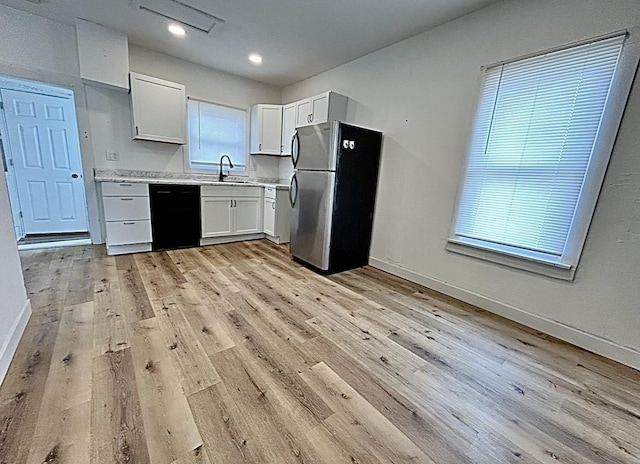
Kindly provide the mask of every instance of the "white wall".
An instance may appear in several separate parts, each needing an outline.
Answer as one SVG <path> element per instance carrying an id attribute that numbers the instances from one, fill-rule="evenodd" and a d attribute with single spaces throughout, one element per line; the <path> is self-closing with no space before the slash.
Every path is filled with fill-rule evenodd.
<path id="1" fill-rule="evenodd" d="M 11 63 L 19 66 L 44 70 L 59 74 L 78 76 L 79 72 L 75 34 L 75 28 L 5 6 L 0 4 L 0 36 L 2 37 L 0 51 L 0 62 Z"/>
<path id="2" fill-rule="evenodd" d="M 86 86 L 96 167 L 111 169 L 127 169 L 169 172 L 184 172 L 183 147 L 170 144 L 132 140 L 129 97 L 125 92 Z M 246 109 L 257 103 L 280 103 L 281 93 L 279 89 L 271 86 L 225 73 L 142 48 L 130 45 L 129 54 L 131 71 L 185 84 L 188 96 L 198 99 Z M 262 156 L 251 157 L 250 174 L 259 177 L 278 177 L 278 159 Z M 106 151 L 116 151 L 120 156 L 119 161 L 106 161 Z"/>
<path id="3" fill-rule="evenodd" d="M 75 28 L 5 6 L 0 4 L 0 70 L 0 75 L 25 79 L 61 86 L 74 91 L 80 138 L 85 185 L 87 196 L 90 232 L 94 240 L 101 241 L 96 190 L 93 180 L 93 160 L 88 118 L 84 89 L 79 73 Z"/>
<path id="4" fill-rule="evenodd" d="M 373 261 L 377 265 L 603 353 L 640 368 L 640 148 L 640 81 L 635 83 L 575 281 L 564 282 L 445 251 L 476 95 L 479 88 L 480 66 L 523 55 L 594 36 L 640 25 L 640 8 L 637 0 L 535 0 L 507 0 L 282 90 L 284 103 L 330 89 L 351 97 L 348 121 L 383 131 L 385 136 L 372 250 Z M 289 174 L 288 160 L 282 160 L 281 175 Z"/>
<path id="5" fill-rule="evenodd" d="M 14 233 L 14 227 L 9 202 L 7 188 L 4 175 L 0 175 L 0 306 L 0 383 L 1 383 L 14 353 L 29 316 L 30 312 Z"/>

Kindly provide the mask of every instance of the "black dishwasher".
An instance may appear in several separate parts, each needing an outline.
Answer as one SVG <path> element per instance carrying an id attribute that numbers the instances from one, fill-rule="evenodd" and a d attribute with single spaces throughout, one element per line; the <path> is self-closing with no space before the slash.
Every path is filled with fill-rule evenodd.
<path id="1" fill-rule="evenodd" d="M 198 246 L 200 242 L 200 187 L 191 185 L 173 185 L 151 184 L 150 189 L 151 220 L 153 239 L 153 250 L 158 250 Z"/>

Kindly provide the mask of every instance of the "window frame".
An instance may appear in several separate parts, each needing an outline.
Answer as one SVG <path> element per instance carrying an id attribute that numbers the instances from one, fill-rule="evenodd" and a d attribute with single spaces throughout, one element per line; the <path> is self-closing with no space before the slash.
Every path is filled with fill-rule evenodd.
<path id="1" fill-rule="evenodd" d="M 184 146 L 183 159 L 184 168 L 185 172 L 204 174 L 212 174 L 217 175 L 219 172 L 219 163 L 213 163 L 210 168 L 202 164 L 194 167 L 192 164 L 189 144 L 190 140 L 189 119 L 189 107 L 188 102 L 191 101 L 213 105 L 240 111 L 245 112 L 245 126 L 244 157 L 245 155 L 244 169 L 242 170 L 235 168 L 230 170 L 223 167 L 223 171 L 227 171 L 231 175 L 241 177 L 248 177 L 250 174 L 249 138 L 250 134 L 250 112 L 248 107 L 240 107 L 207 100 L 195 97 L 187 96 L 187 142 Z"/>
<path id="2" fill-rule="evenodd" d="M 446 250 L 452 252 L 559 279 L 573 281 L 577 269 L 595 211 L 604 180 L 640 59 L 640 26 L 632 29 L 620 31 L 572 43 L 483 67 L 479 80 L 476 101 L 468 132 L 466 153 L 459 182 Z M 604 109 L 602 120 L 577 204 L 575 214 L 567 235 L 567 243 L 560 260 L 554 262 L 533 253 L 518 253 L 511 247 L 496 245 L 489 246 L 486 242 L 475 241 L 457 236 L 455 229 L 462 198 L 464 183 L 467 173 L 473 130 L 482 96 L 485 69 L 617 36 L 627 35 L 611 86 L 608 102 Z"/>

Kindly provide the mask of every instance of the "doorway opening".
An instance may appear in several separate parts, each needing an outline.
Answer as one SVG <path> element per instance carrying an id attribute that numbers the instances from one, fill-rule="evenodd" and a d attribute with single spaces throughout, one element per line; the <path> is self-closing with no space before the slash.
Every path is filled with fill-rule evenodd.
<path id="1" fill-rule="evenodd" d="M 0 76 L 0 154 L 8 188 L 17 241 L 20 248 L 89 244 L 88 214 L 74 96 L 73 90 L 42 83 Z"/>

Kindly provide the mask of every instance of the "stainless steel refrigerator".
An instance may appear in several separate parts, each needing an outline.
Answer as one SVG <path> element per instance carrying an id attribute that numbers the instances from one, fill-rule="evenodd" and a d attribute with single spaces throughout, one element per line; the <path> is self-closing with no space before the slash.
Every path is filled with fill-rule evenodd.
<path id="1" fill-rule="evenodd" d="M 295 258 L 325 272 L 339 272 L 368 264 L 381 150 L 382 136 L 380 132 L 334 121 L 326 123 L 298 128 L 292 140 L 292 159 L 294 170 L 289 194 L 292 206 L 290 251 Z"/>

